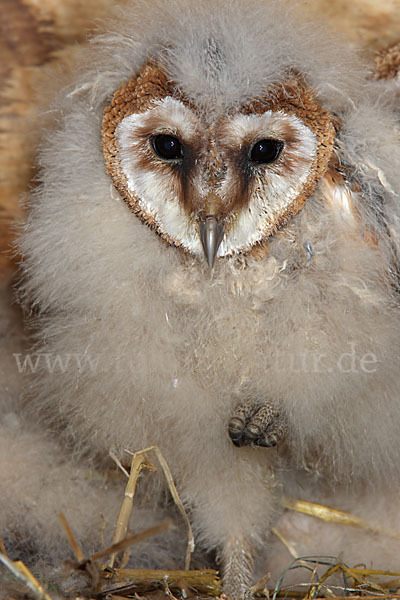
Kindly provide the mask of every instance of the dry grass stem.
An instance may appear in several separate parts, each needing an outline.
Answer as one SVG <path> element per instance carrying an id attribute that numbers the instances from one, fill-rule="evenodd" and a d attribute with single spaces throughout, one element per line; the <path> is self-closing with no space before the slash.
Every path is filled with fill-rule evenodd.
<path id="1" fill-rule="evenodd" d="M 313 557 L 301 557 L 293 561 L 289 567 L 282 574 L 273 592 L 273 600 L 282 595 L 286 597 L 298 597 L 299 592 L 303 600 L 312 600 L 316 598 L 329 597 L 339 598 L 344 595 L 352 598 L 357 597 L 361 594 L 365 597 L 394 598 L 398 596 L 392 592 L 397 589 L 396 580 L 382 582 L 372 580 L 371 577 L 381 576 L 398 577 L 398 574 L 389 571 L 375 570 L 363 568 L 351 568 L 334 557 L 315 556 Z M 306 583 L 283 586 L 284 577 L 288 571 L 301 567 L 311 572 L 310 582 Z M 334 575 L 343 577 L 343 584 L 326 584 L 327 580 Z M 318 567 L 328 566 L 324 573 L 319 576 Z M 307 593 L 301 592 L 301 588 L 308 588 Z"/>
<path id="2" fill-rule="evenodd" d="M 132 459 L 131 469 L 123 500 L 117 521 L 116 527 L 112 542 L 113 546 L 125 539 L 128 529 L 129 520 L 133 509 L 133 499 L 136 488 L 137 480 L 141 471 L 146 465 L 145 456 L 135 454 Z M 108 564 L 108 566 L 113 567 L 116 557 L 116 553 L 113 553 L 110 557 Z"/>
<path id="3" fill-rule="evenodd" d="M 75 557 L 78 562 L 82 562 L 84 559 L 84 555 L 70 527 L 64 514 L 60 513 L 58 516 L 60 520 L 70 545 Z"/>
<path id="4" fill-rule="evenodd" d="M 191 554 L 193 551 L 195 546 L 193 533 L 190 521 L 178 493 L 170 470 L 168 464 L 159 448 L 156 446 L 151 446 L 134 454 L 133 457 L 143 455 L 150 452 L 154 452 L 163 471 L 174 501 L 182 515 L 186 523 L 188 530 L 188 542 L 185 560 L 185 570 L 189 570 Z"/>
<path id="5" fill-rule="evenodd" d="M 44 589 L 34 576 L 25 565 L 22 561 L 12 561 L 2 552 L 0 552 L 0 561 L 21 581 L 27 586 L 38 600 L 52 600 L 48 593 Z"/>
<path id="6" fill-rule="evenodd" d="M 147 586 L 163 587 L 165 592 L 173 599 L 173 594 L 171 590 L 185 590 L 193 589 L 205 595 L 216 596 L 221 593 L 221 586 L 215 570 L 189 571 L 190 555 L 194 548 L 194 539 L 192 529 L 186 512 L 176 489 L 171 472 L 165 459 L 158 447 L 152 446 L 132 455 L 130 474 L 111 451 L 110 455 L 128 479 L 116 526 L 112 544 L 107 548 L 95 553 L 85 560 L 82 550 L 81 550 L 64 515 L 59 515 L 65 532 L 78 563 L 75 568 L 85 569 L 91 578 L 91 589 L 98 594 L 116 598 L 119 594 L 121 598 L 134 593 L 139 586 Z M 113 566 L 118 553 L 124 551 L 133 544 L 165 531 L 173 525 L 172 521 L 168 519 L 160 524 L 126 538 L 130 518 L 132 513 L 134 496 L 138 479 L 142 469 L 157 470 L 148 459 L 148 452 L 154 453 L 162 469 L 172 496 L 188 527 L 188 544 L 185 561 L 185 571 L 114 569 Z M 102 567 L 97 561 L 110 554 L 110 560 L 106 568 Z"/>
<path id="7" fill-rule="evenodd" d="M 266 587 L 267 584 L 270 579 L 271 575 L 272 574 L 268 573 L 258 581 L 252 586 L 251 586 L 249 591 L 250 593 L 250 597 L 253 597 L 257 592 L 262 591 L 263 596 L 269 596 L 269 593 L 267 588 Z"/>
<path id="8" fill-rule="evenodd" d="M 129 479 L 129 474 L 128 472 L 122 464 L 121 462 L 115 453 L 111 450 L 109 450 L 109 455 L 112 459 L 117 465 L 120 470 L 125 474 L 128 479 Z"/>
<path id="9" fill-rule="evenodd" d="M 371 595 L 363 591 L 363 595 L 355 594 L 350 594 L 338 596 L 336 595 L 334 596 L 335 600 L 398 600 L 400 599 L 400 595 L 396 594 L 384 595 Z M 304 592 L 300 592 L 292 591 L 288 592 L 287 587 L 280 592 L 275 596 L 279 598 L 282 597 L 289 599 L 292 598 L 298 598 L 304 600 Z M 318 596 L 318 600 L 332 600 L 332 596 Z"/>
<path id="10" fill-rule="evenodd" d="M 394 532 L 370 525 L 358 517 L 350 513 L 315 503 L 286 497 L 284 500 L 284 504 L 285 508 L 311 516 L 312 516 L 324 521 L 356 527 L 369 531 L 373 533 L 393 538 L 400 539 L 400 533 Z"/>
<path id="11" fill-rule="evenodd" d="M 121 593 L 123 589 L 127 592 L 135 587 L 154 585 L 165 587 L 166 582 L 170 590 L 180 590 L 183 586 L 193 589 L 202 594 L 213 596 L 218 596 L 221 592 L 221 585 L 217 575 L 217 571 L 209 569 L 205 570 L 179 570 L 175 571 L 157 570 L 114 569 L 111 575 L 111 580 L 113 584 L 118 584 L 114 587 L 105 589 L 112 595 L 113 591 Z"/>
<path id="12" fill-rule="evenodd" d="M 98 560 L 111 554 L 116 554 L 126 549 L 132 545 L 153 536 L 166 531 L 172 527 L 173 523 L 171 519 L 167 519 L 160 524 L 142 531 L 111 545 L 105 549 L 97 552 L 90 556 L 89 561 Z M 83 563 L 88 561 L 84 560 Z"/>
<path id="13" fill-rule="evenodd" d="M 271 527 L 271 531 L 282 543 L 287 549 L 290 554 L 294 559 L 298 559 L 300 557 L 299 556 L 294 547 L 283 535 L 282 533 L 278 531 L 275 527 Z"/>
<path id="14" fill-rule="evenodd" d="M 3 555 L 8 556 L 4 543 L 3 539 L 0 536 L 0 551 Z"/>

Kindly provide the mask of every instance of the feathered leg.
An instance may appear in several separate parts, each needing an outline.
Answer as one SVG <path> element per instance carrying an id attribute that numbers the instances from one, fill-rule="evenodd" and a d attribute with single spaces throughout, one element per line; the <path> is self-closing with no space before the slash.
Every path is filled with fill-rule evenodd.
<path id="1" fill-rule="evenodd" d="M 222 568 L 223 590 L 226 595 L 234 600 L 239 600 L 250 597 L 249 591 L 254 561 L 251 546 L 244 538 L 232 537 L 225 545 L 220 553 L 219 558 Z"/>

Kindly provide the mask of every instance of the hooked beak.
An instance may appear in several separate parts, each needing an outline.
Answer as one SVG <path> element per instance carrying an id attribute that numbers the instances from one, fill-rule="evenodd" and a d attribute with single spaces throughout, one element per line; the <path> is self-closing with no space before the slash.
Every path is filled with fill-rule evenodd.
<path id="1" fill-rule="evenodd" d="M 218 249 L 222 241 L 224 230 L 224 225 L 217 222 L 216 216 L 208 215 L 205 219 L 199 222 L 199 231 L 204 253 L 210 268 L 213 268 Z"/>

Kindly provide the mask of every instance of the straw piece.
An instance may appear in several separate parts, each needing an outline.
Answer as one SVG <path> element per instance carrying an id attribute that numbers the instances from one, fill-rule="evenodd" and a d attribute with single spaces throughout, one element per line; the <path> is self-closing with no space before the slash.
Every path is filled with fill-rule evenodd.
<path id="1" fill-rule="evenodd" d="M 154 452 L 163 471 L 173 498 L 186 523 L 188 530 L 188 542 L 185 560 L 185 570 L 189 570 L 191 554 L 193 551 L 195 546 L 193 533 L 190 521 L 178 493 L 170 470 L 168 464 L 159 448 L 156 446 L 151 446 L 134 454 L 134 457 L 145 454 L 152 451 Z"/>
<path id="2" fill-rule="evenodd" d="M 364 528 L 369 528 L 368 525 L 359 518 L 349 513 L 331 508 L 326 506 L 311 502 L 288 498 L 284 498 L 284 506 L 289 509 L 318 518 L 325 521 L 339 523 Z"/>
<path id="3" fill-rule="evenodd" d="M 52 600 L 48 593 L 44 589 L 34 576 L 25 565 L 22 561 L 12 561 L 2 552 L 0 552 L 0 561 L 20 580 L 30 589 L 38 600 Z"/>
<path id="4" fill-rule="evenodd" d="M 64 514 L 60 513 L 58 516 L 60 520 L 72 550 L 77 561 L 80 562 L 84 561 L 84 555 L 70 527 Z"/>
<path id="5" fill-rule="evenodd" d="M 395 594 L 393 595 L 367 595 L 364 593 L 363 595 L 351 594 L 353 595 L 334 596 L 335 600 L 394 600 L 400 600 L 400 595 Z M 304 600 L 304 592 L 291 591 L 289 595 L 286 588 L 277 594 L 277 597 L 292 598 L 300 598 Z M 326 596 L 318 596 L 318 600 L 332 600 L 332 597 Z"/>
<path id="6" fill-rule="evenodd" d="M 294 559 L 298 559 L 300 557 L 299 556 L 294 547 L 283 535 L 282 533 L 278 531 L 275 527 L 271 527 L 271 531 L 282 543 L 287 549 L 288 551 Z"/>
<path id="7" fill-rule="evenodd" d="M 8 557 L 8 556 L 4 543 L 3 539 L 0 536 L 0 552 L 4 555 Z"/>
<path id="8" fill-rule="evenodd" d="M 117 520 L 115 532 L 112 541 L 112 545 L 115 545 L 122 541 L 126 536 L 128 529 L 129 520 L 133 509 L 133 498 L 135 494 L 137 480 L 141 471 L 145 466 L 145 456 L 135 454 L 133 457 L 128 482 L 125 491 L 124 497 Z M 110 557 L 108 564 L 109 567 L 113 567 L 116 557 L 116 553 L 113 553 Z"/>
<path id="9" fill-rule="evenodd" d="M 221 584 L 216 571 L 211 569 L 203 570 L 177 570 L 173 571 L 161 570 L 114 569 L 111 578 L 112 583 L 118 584 L 118 587 L 102 591 L 111 593 L 112 595 L 113 591 L 121 593 L 123 590 L 127 591 L 135 586 L 156 584 L 156 585 L 165 587 L 166 582 L 170 589 L 180 589 L 183 585 L 196 590 L 200 593 L 212 596 L 218 596 L 221 592 Z"/>
<path id="10" fill-rule="evenodd" d="M 249 594 L 250 598 L 254 596 L 257 592 L 262 592 L 263 597 L 264 596 L 268 596 L 269 598 L 269 592 L 266 586 L 271 577 L 271 573 L 267 572 L 266 575 L 259 580 L 253 585 L 251 586 L 249 590 Z"/>
<path id="11" fill-rule="evenodd" d="M 361 568 L 351 568 L 352 572 L 355 573 L 363 574 L 364 576 L 373 575 L 380 575 L 396 577 L 400 577 L 400 573 L 382 570 L 369 569 Z"/>
<path id="12" fill-rule="evenodd" d="M 129 480 L 129 474 L 128 472 L 122 464 L 121 462 L 115 453 L 111 450 L 109 450 L 109 455 L 119 468 L 126 476 Z"/>
<path id="13" fill-rule="evenodd" d="M 385 583 L 371 581 L 367 579 L 367 575 L 382 575 L 397 576 L 397 573 L 392 573 L 388 571 L 380 571 L 361 568 L 351 568 L 333 556 L 304 556 L 294 560 L 282 574 L 277 583 L 273 592 L 272 600 L 285 593 L 286 597 L 295 597 L 300 588 L 309 588 L 305 596 L 301 593 L 303 600 L 313 600 L 321 595 L 322 589 L 325 596 L 338 597 L 338 595 L 333 593 L 333 590 L 343 592 L 348 596 L 361 593 L 369 596 L 375 596 L 377 592 L 381 593 L 380 598 L 390 598 L 397 595 L 388 595 L 385 586 L 393 590 L 394 581 Z M 311 580 L 307 583 L 302 583 L 283 587 L 283 580 L 289 570 L 303 568 L 311 572 Z M 331 584 L 327 585 L 325 582 L 335 573 L 340 573 L 343 578 L 343 586 Z M 329 567 L 320 577 L 318 573 L 317 567 L 325 566 Z M 351 578 L 354 584 L 349 583 Z"/>
<path id="14" fill-rule="evenodd" d="M 142 531 L 111 545 L 105 549 L 97 552 L 90 556 L 89 561 L 98 560 L 110 554 L 116 554 L 121 551 L 136 543 L 138 543 L 150 537 L 166 531 L 172 527 L 173 523 L 172 519 L 167 519 L 160 524 Z M 82 562 L 88 562 L 86 560 Z"/>
<path id="15" fill-rule="evenodd" d="M 319 504 L 302 500 L 294 499 L 285 497 L 284 500 L 284 504 L 285 508 L 311 516 L 315 517 L 323 521 L 341 524 L 360 528 L 373 533 L 397 539 L 400 539 L 400 533 L 393 532 L 370 525 L 358 517 L 350 513 Z"/>
<path id="16" fill-rule="evenodd" d="M 172 593 L 168 584 L 168 579 L 169 578 L 165 577 L 163 582 L 164 584 L 164 594 L 170 598 L 170 600 L 177 600 L 177 598 Z"/>
<path id="17" fill-rule="evenodd" d="M 342 568 L 346 575 L 353 578 L 355 582 L 361 585 L 367 585 L 373 590 L 381 592 L 386 595 L 385 587 L 393 586 L 396 582 L 393 580 L 389 582 L 374 582 L 366 578 L 375 575 L 381 575 L 393 577 L 399 577 L 400 574 L 398 573 L 387 571 L 369 569 L 361 568 L 350 568 L 345 565 L 341 565 Z"/>
<path id="18" fill-rule="evenodd" d="M 307 584 L 298 584 L 293 587 L 297 588 L 307 586 L 308 590 L 303 599 L 308 600 L 319 598 L 323 588 L 325 596 L 328 593 L 337 598 L 338 596 L 334 594 L 332 590 L 338 590 L 343 591 L 346 595 L 362 592 L 370 597 L 378 592 L 381 598 L 390 598 L 396 595 L 388 595 L 385 586 L 393 590 L 394 581 L 384 583 L 372 581 L 366 578 L 369 576 L 374 575 L 399 576 L 393 572 L 361 568 L 351 568 L 339 560 L 329 557 L 316 557 L 303 557 L 293 561 L 289 567 L 282 575 L 275 589 L 273 597 L 274 599 L 282 592 L 287 593 L 290 587 L 282 587 L 283 579 L 286 573 L 293 568 L 299 568 L 300 564 L 304 565 L 309 570 L 311 570 L 306 563 L 314 565 L 310 582 Z M 325 582 L 335 573 L 341 573 L 343 577 L 344 586 L 331 585 L 328 587 Z M 328 565 L 328 569 L 320 576 L 318 577 L 317 566 Z M 349 583 L 351 579 L 353 583 Z"/>
<path id="19" fill-rule="evenodd" d="M 320 578 L 317 586 L 314 586 L 313 592 L 314 598 L 318 594 L 322 585 L 331 575 L 340 570 L 341 571 L 346 575 L 347 575 L 346 566 L 340 563 L 337 563 L 328 569 Z"/>

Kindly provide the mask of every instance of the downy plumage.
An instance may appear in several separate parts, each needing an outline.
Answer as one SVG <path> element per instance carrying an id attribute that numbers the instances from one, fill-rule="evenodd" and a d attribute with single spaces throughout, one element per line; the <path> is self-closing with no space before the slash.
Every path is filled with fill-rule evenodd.
<path id="1" fill-rule="evenodd" d="M 164 453 L 191 518 L 199 548 L 216 549 L 228 594 L 241 598 L 251 581 L 253 556 L 270 555 L 269 528 L 280 515 L 282 493 L 334 500 L 330 494 L 341 485 L 342 506 L 351 507 L 352 496 L 363 514 L 362 496 L 384 484 L 395 495 L 400 481 L 399 332 L 398 248 L 400 231 L 398 130 L 390 94 L 373 81 L 363 62 L 316 25 L 302 23 L 296 10 L 283 3 L 262 1 L 198 1 L 132 2 L 84 54 L 83 65 L 53 104 L 54 123 L 45 134 L 40 148 L 41 184 L 32 194 L 28 219 L 19 241 L 23 258 L 20 294 L 34 315 L 36 372 L 19 425 L 6 420 L 1 428 L 5 454 L 15 436 L 24 461 L 13 454 L 17 474 L 27 468 L 32 478 L 32 502 L 18 500 L 14 511 L 2 502 L 0 522 L 11 538 L 17 528 L 28 529 L 45 552 L 60 542 L 54 519 L 60 503 L 75 509 L 78 535 L 93 544 L 98 531 L 85 514 L 118 511 L 118 500 L 97 481 L 84 481 L 84 466 L 106 465 L 110 447 L 121 455 L 155 444 Z M 256 410 L 264 405 L 285 421 L 283 437 L 274 448 L 241 437 L 242 448 L 234 445 L 228 433 L 229 424 L 242 402 L 253 402 Z M 202 252 L 200 225 L 209 217 L 221 228 L 212 270 Z M 170 158 L 159 154 L 160 135 L 179 141 L 182 150 Z M 274 139 L 276 155 L 259 160 L 254 143 Z M 164 486 L 161 476 L 151 495 L 155 505 L 162 501 Z M 145 552 L 149 564 L 165 565 L 152 547 Z M 151 83 L 137 97 L 137 76 Z M 50 465 L 58 454 L 62 470 Z M 33 433 L 22 423 L 36 421 Z M 71 486 L 71 497 L 63 501 L 64 490 Z M 26 502 L 24 522 L 17 523 Z M 31 447 L 41 455 L 37 465 Z M 54 437 L 63 440 L 56 452 Z M 115 120 L 102 122 L 111 111 Z M 122 96 L 124 109 L 114 103 Z M 9 458 L 2 471 L 10 473 Z"/>

